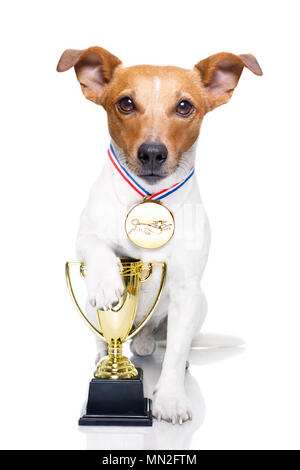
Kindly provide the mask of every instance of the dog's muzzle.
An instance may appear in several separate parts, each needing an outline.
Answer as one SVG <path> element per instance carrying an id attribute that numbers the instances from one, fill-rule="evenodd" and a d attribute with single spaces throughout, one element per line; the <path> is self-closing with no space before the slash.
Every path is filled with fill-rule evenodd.
<path id="1" fill-rule="evenodd" d="M 159 143 L 147 142 L 141 145 L 138 150 L 138 159 L 140 163 L 141 167 L 141 172 L 140 176 L 155 176 L 157 177 L 162 176 L 162 170 L 165 163 L 168 155 L 168 151 L 165 145 Z"/>

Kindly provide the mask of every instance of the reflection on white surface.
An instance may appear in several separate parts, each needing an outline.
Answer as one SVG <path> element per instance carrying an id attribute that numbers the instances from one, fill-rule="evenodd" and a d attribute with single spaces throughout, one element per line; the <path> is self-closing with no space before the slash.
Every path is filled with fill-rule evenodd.
<path id="1" fill-rule="evenodd" d="M 193 434 L 203 423 L 205 416 L 205 402 L 199 384 L 188 369 L 185 380 L 186 392 L 192 404 L 193 419 L 181 425 L 176 425 L 163 421 L 159 422 L 154 419 L 152 427 L 121 427 L 99 426 L 80 426 L 79 430 L 86 435 L 88 450 L 109 450 L 168 449 L 189 449 Z M 190 351 L 189 361 L 191 365 L 190 369 L 199 366 L 208 364 L 227 359 L 242 352 L 242 341 L 236 338 L 217 335 L 202 335 L 198 348 Z M 137 367 L 141 367 L 144 372 L 144 392 L 146 397 L 152 397 L 152 391 L 159 377 L 165 349 L 161 344 L 152 356 L 143 358 L 134 356 L 131 358 Z"/>

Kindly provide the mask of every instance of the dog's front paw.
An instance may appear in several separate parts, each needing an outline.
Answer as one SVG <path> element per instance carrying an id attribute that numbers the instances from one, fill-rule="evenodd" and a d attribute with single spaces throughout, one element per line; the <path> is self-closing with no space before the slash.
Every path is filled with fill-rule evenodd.
<path id="1" fill-rule="evenodd" d="M 86 275 L 89 303 L 95 308 L 105 310 L 109 309 L 117 305 L 121 298 L 124 291 L 124 288 L 120 274 L 120 260 L 112 253 L 105 253 L 105 256 L 97 262 L 97 259 L 87 264 L 87 275 Z"/>
<path id="2" fill-rule="evenodd" d="M 154 393 L 153 416 L 159 421 L 162 419 L 166 421 L 171 422 L 174 424 L 178 423 L 181 424 L 186 421 L 192 419 L 191 404 L 184 391 L 179 391 L 175 389 L 171 391 L 158 388 Z"/>

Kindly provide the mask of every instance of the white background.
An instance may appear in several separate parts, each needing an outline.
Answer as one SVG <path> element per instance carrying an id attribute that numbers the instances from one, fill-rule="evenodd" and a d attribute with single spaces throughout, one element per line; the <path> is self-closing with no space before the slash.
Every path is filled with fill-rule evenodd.
<path id="1" fill-rule="evenodd" d="M 300 306 L 299 285 L 300 259 L 299 201 L 299 17 L 296 1 L 153 1 L 59 1 L 43 2 L 26 0 L 1 3 L 1 268 L 1 353 L 1 448 L 23 449 L 94 448 L 189 447 L 193 449 L 299 448 L 300 390 L 299 367 Z M 75 241 L 79 217 L 91 185 L 98 175 L 109 141 L 104 110 L 83 98 L 73 71 L 58 75 L 55 70 L 60 54 L 67 48 L 84 48 L 99 45 L 113 52 L 127 65 L 142 63 L 176 65 L 188 68 L 206 56 L 221 51 L 255 54 L 265 74 L 258 78 L 245 69 L 231 102 L 208 115 L 203 123 L 198 151 L 197 171 L 202 195 L 211 222 L 213 238 L 209 260 L 203 281 L 209 304 L 209 312 L 203 331 L 205 341 L 213 346 L 227 344 L 227 348 L 212 347 L 192 352 L 189 382 L 194 391 L 195 420 L 181 427 L 156 423 L 150 434 L 101 429 L 91 434 L 79 432 L 77 422 L 93 369 L 95 348 L 91 334 L 76 314 L 67 293 L 64 277 L 64 261 L 75 256 Z M 246 348 L 236 346 L 242 337 Z"/>

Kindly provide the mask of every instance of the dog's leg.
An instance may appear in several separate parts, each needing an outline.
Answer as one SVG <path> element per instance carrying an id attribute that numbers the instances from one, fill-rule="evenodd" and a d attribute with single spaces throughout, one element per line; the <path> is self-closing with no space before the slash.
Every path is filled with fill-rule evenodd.
<path id="1" fill-rule="evenodd" d="M 158 420 L 162 419 L 170 421 L 174 424 L 177 422 L 181 423 L 192 418 L 192 412 L 189 400 L 185 393 L 184 384 L 186 363 L 192 339 L 195 333 L 201 326 L 205 318 L 206 312 L 206 301 L 199 284 L 198 279 L 191 282 L 187 282 L 186 287 L 175 285 L 170 289 L 170 301 L 168 317 L 167 346 L 160 378 L 154 391 L 154 397 L 153 414 Z"/>
<path id="2" fill-rule="evenodd" d="M 165 318 L 161 323 L 158 328 L 156 328 L 154 332 L 154 336 L 155 340 L 160 342 L 160 344 L 164 346 L 166 345 L 167 333 L 167 318 Z M 186 369 L 188 369 L 190 365 L 189 361 L 187 359 L 185 366 Z"/>
<path id="3" fill-rule="evenodd" d="M 165 316 L 165 317 L 154 331 L 154 336 L 156 341 L 165 341 L 167 336 L 167 316 Z"/>
<path id="4" fill-rule="evenodd" d="M 156 345 L 155 336 L 154 338 L 153 330 L 150 325 L 146 325 L 133 339 L 130 345 L 130 348 L 133 354 L 140 356 L 146 356 L 150 355 L 154 352 Z"/>
<path id="5" fill-rule="evenodd" d="M 96 337 L 96 341 L 97 353 L 95 360 L 95 364 L 97 365 L 100 360 L 105 356 L 108 354 L 108 345 L 105 341 L 98 337 Z"/>
<path id="6" fill-rule="evenodd" d="M 95 235 L 88 235 L 86 236 L 80 236 L 77 241 L 77 249 L 78 257 L 85 262 L 87 268 L 86 277 L 89 304 L 94 308 L 106 310 L 113 307 L 120 301 L 124 288 L 120 274 L 120 259 L 114 253 L 110 247 Z"/>

